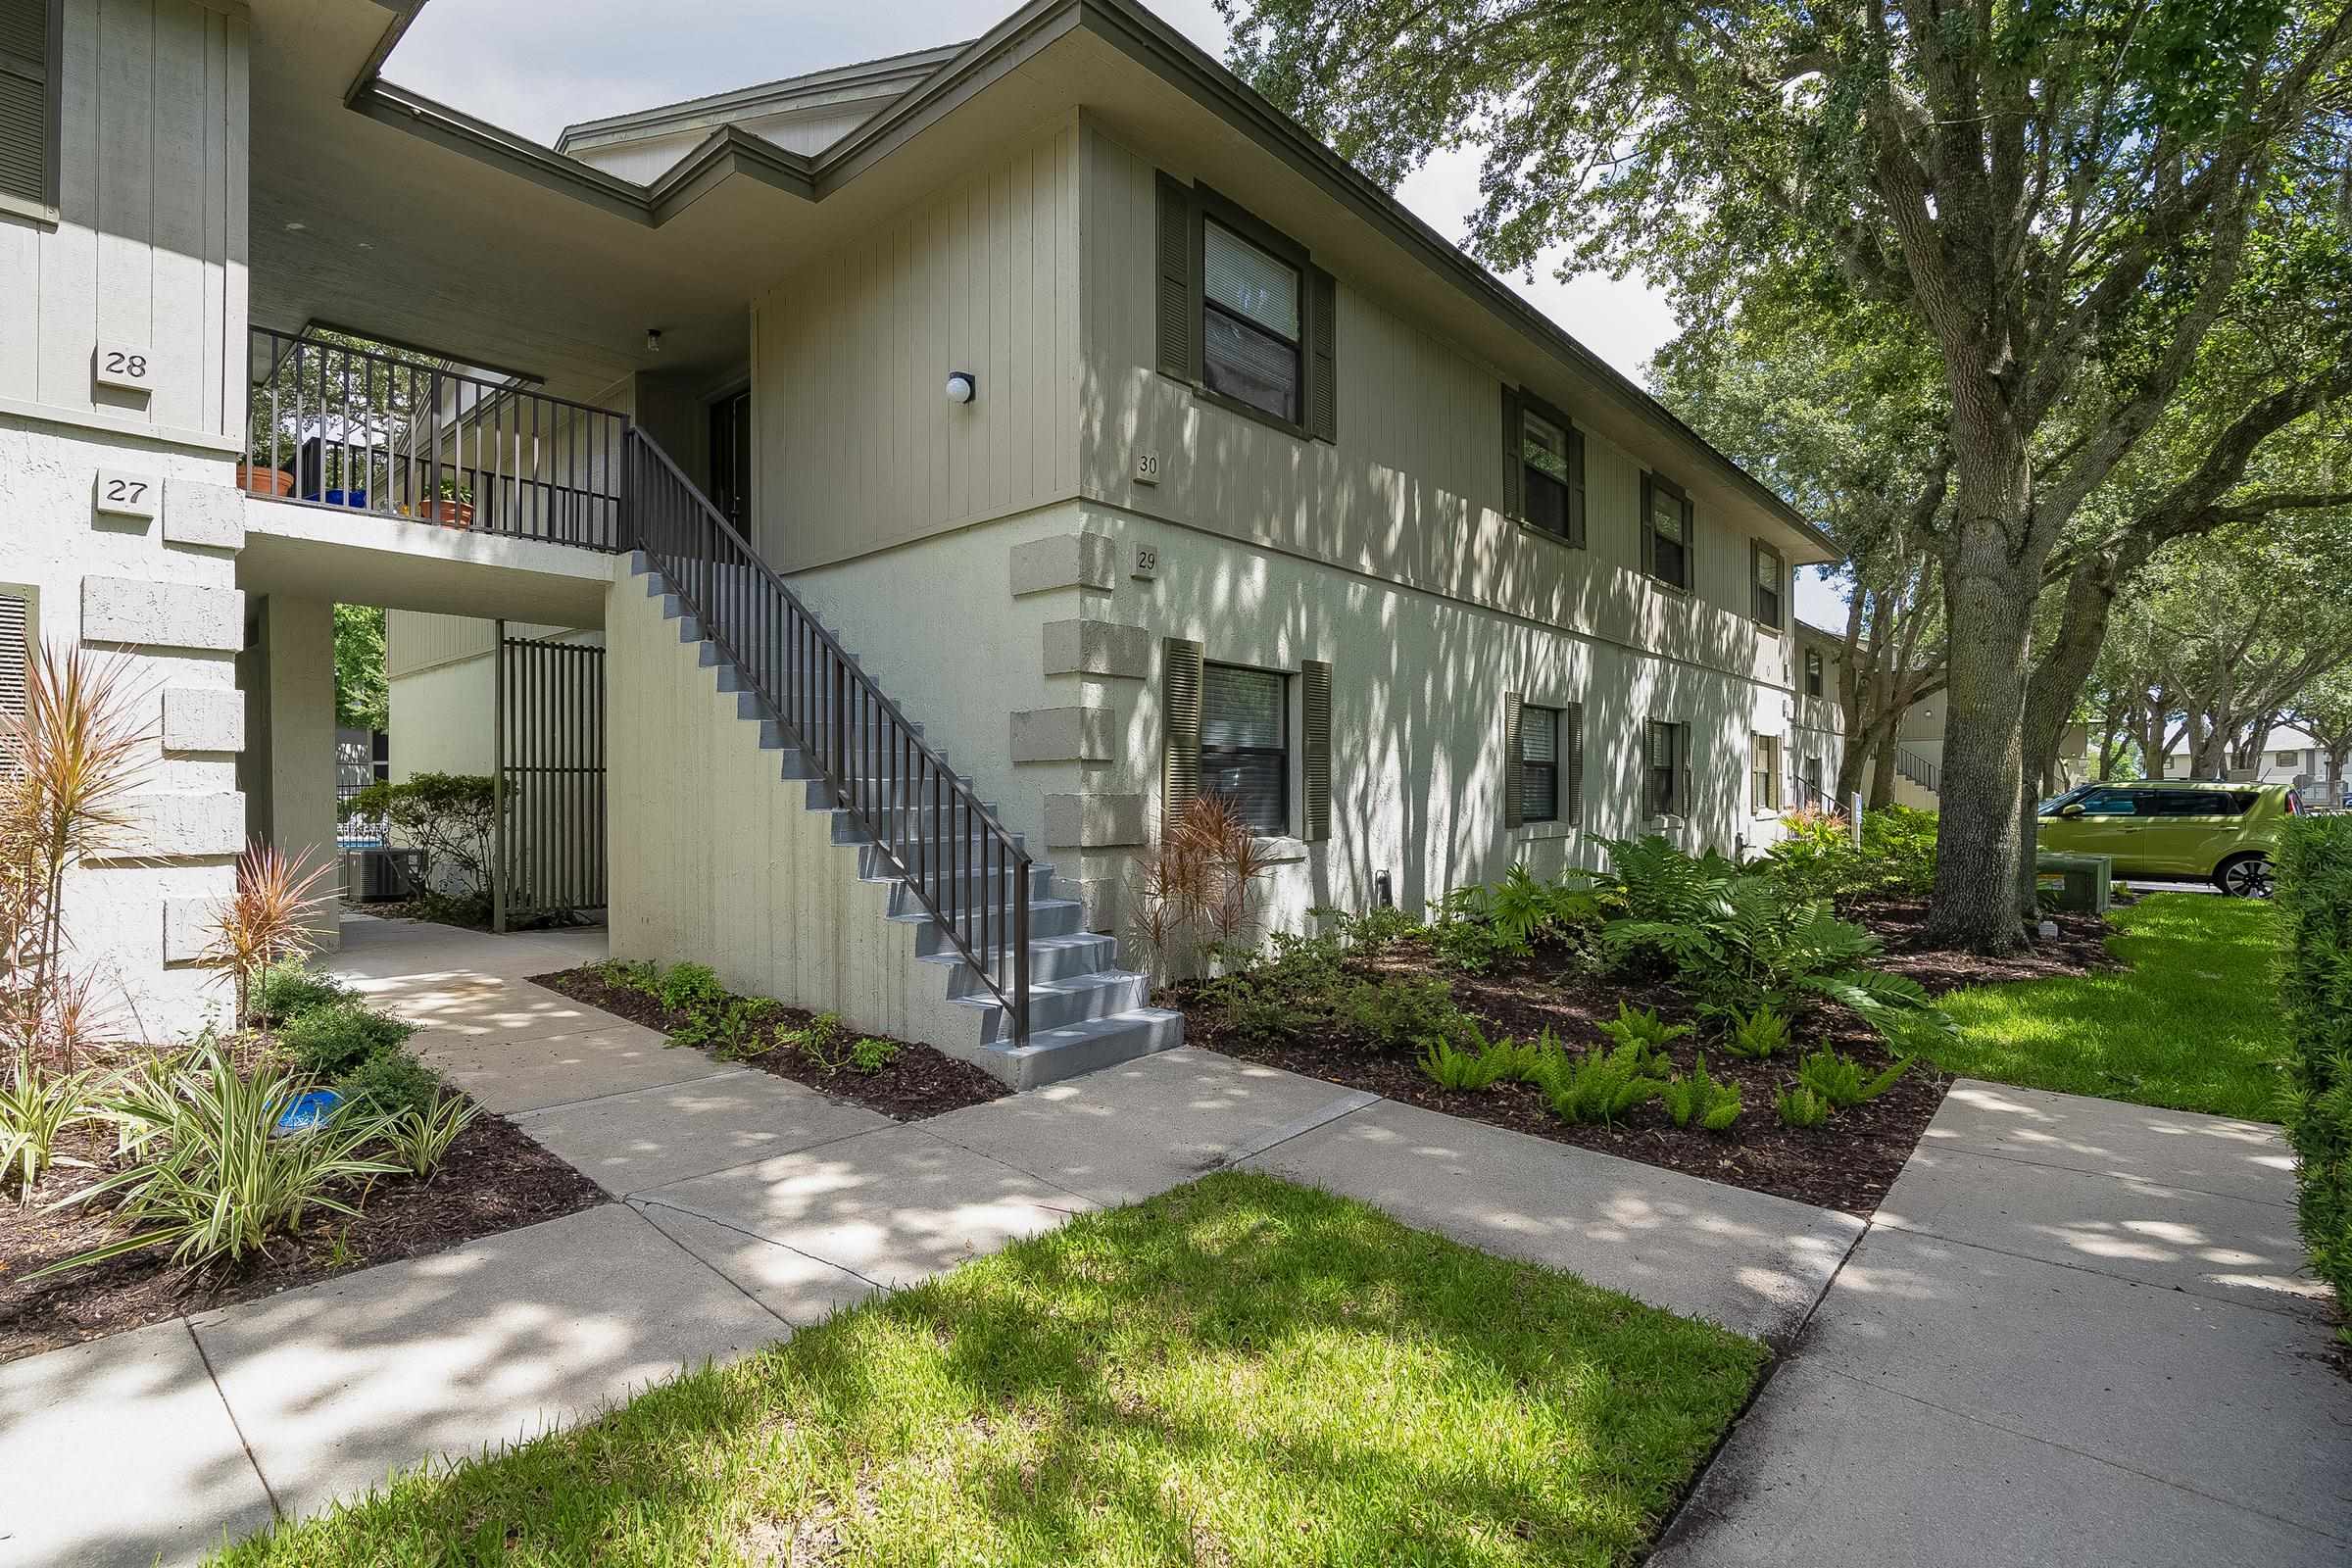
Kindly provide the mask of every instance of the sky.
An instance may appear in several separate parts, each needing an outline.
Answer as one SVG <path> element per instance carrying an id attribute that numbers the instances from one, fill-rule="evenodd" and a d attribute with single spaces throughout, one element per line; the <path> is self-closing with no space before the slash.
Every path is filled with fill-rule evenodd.
<path id="1" fill-rule="evenodd" d="M 387 78 L 543 144 L 552 144 L 565 125 L 818 70 L 977 36 L 1012 11 L 1016 0 L 669 0 L 650 24 L 643 0 L 430 0 L 383 70 Z M 1531 277 L 1511 275 L 1504 280 L 1627 377 L 1642 383 L 1649 358 L 1678 328 L 1667 302 L 1637 273 L 1620 280 L 1594 273 L 1559 281 L 1547 261 Z M 1464 152 L 1436 158 L 1398 188 L 1398 199 L 1441 233 L 1458 239 L 1477 197 L 1477 153 Z M 1146 0 L 1212 57 L 1224 57 L 1228 30 L 1209 0 Z M 1817 622 L 1840 622 L 1842 603 L 1825 584 L 1799 581 L 1797 612 Z"/>

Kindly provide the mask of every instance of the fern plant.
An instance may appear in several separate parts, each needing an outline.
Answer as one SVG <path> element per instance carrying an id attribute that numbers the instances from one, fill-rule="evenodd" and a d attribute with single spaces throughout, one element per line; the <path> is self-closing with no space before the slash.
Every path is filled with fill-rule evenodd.
<path id="1" fill-rule="evenodd" d="M 1769 1058 L 1790 1045 L 1789 1022 L 1767 1002 L 1745 1016 L 1735 1010 L 1726 1013 L 1729 1029 L 1722 1043 L 1725 1050 L 1737 1056 L 1757 1060 Z"/>
<path id="2" fill-rule="evenodd" d="M 1686 1024 L 1670 1024 L 1663 1021 L 1654 1007 L 1634 1011 L 1621 999 L 1616 1019 L 1599 1024 L 1601 1032 L 1619 1045 L 1635 1045 L 1641 1047 L 1645 1054 L 1653 1054 L 1663 1060 L 1663 1046 L 1692 1033 L 1692 1026 Z"/>
<path id="3" fill-rule="evenodd" d="M 1536 1062 L 1537 1053 L 1508 1036 L 1488 1042 L 1474 1027 L 1470 1038 L 1475 1050 L 1456 1045 L 1452 1040 L 1437 1036 L 1424 1041 L 1415 1065 L 1441 1088 L 1455 1091 L 1480 1091 L 1501 1081 L 1522 1079 Z"/>
<path id="4" fill-rule="evenodd" d="M 1887 1069 L 1866 1080 L 1861 1067 L 1853 1058 L 1826 1048 L 1807 1055 L 1799 1065 L 1798 1082 L 1835 1109 L 1842 1109 L 1874 1100 L 1891 1089 L 1909 1067 L 1909 1058 L 1898 1058 Z"/>
<path id="5" fill-rule="evenodd" d="M 1785 1127 L 1801 1130 L 1816 1127 L 1827 1121 L 1831 1113 L 1831 1106 L 1809 1088 L 1799 1085 L 1783 1092 L 1776 1097 L 1775 1107 L 1778 1118 Z"/>
<path id="6" fill-rule="evenodd" d="M 1564 1058 L 1547 1067 L 1545 1087 L 1553 1112 L 1572 1124 L 1609 1124 L 1659 1095 L 1667 1086 L 1648 1071 L 1651 1057 L 1639 1043 L 1627 1043 L 1605 1051 L 1596 1047 L 1574 1058 Z"/>
<path id="7" fill-rule="evenodd" d="M 1668 1080 L 1658 1097 L 1677 1127 L 1696 1125 L 1707 1132 L 1725 1132 L 1736 1122 L 1743 1109 L 1740 1086 L 1714 1079 L 1708 1072 L 1702 1052 L 1698 1054 L 1692 1073 Z"/>

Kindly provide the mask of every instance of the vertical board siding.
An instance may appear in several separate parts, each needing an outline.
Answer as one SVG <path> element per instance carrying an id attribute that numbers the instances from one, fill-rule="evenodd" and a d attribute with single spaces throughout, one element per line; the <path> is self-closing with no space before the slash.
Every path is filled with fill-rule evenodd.
<path id="1" fill-rule="evenodd" d="M 178 429 L 224 433 L 241 420 L 245 378 L 246 22 L 186 0 L 65 0 L 58 222 L 53 226 L 0 218 L 0 396 L 74 412 L 101 411 Z M 145 396 L 93 391 L 92 354 L 100 340 L 145 345 L 155 368 L 153 390 Z"/>
<path id="2" fill-rule="evenodd" d="M 1075 218 L 1077 126 L 1063 122 L 1016 154 L 965 178 L 811 264 L 762 296 L 754 313 L 755 542 L 782 569 L 797 569 L 841 561 L 968 521 L 1031 508 L 1075 493 L 1078 344 Z M 946 376 L 960 368 L 979 378 L 975 402 L 957 408 L 943 395 Z"/>
<path id="3" fill-rule="evenodd" d="M 1338 279 L 1338 441 L 1309 441 L 1198 399 L 1181 382 L 1156 372 L 1156 168 L 1089 122 L 1081 128 L 1086 280 L 1081 494 L 1397 582 L 1725 669 L 1778 673 L 1779 660 L 1748 623 L 1743 570 L 1748 535 L 1698 505 L 1691 596 L 1660 594 L 1641 580 L 1638 538 L 1642 465 L 1632 454 L 1586 428 L 1587 548 L 1570 550 L 1510 520 L 1497 373 L 1386 304 Z M 1160 453 L 1162 479 L 1154 488 L 1132 483 L 1132 453 L 1147 447 Z M 1533 389 L 1576 416 L 1578 404 L 1565 385 Z"/>

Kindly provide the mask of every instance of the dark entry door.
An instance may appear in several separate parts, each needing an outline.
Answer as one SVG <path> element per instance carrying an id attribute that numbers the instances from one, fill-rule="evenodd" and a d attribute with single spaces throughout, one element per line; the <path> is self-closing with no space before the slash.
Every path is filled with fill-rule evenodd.
<path id="1" fill-rule="evenodd" d="M 748 388 L 712 403 L 710 429 L 710 496 L 739 533 L 749 536 L 749 509 L 751 482 L 751 439 L 750 395 Z"/>

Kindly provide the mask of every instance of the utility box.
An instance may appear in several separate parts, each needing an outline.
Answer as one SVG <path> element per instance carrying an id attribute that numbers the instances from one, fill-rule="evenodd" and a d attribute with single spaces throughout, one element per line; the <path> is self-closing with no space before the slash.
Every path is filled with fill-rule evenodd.
<path id="1" fill-rule="evenodd" d="M 2037 887 L 2063 910 L 2105 914 L 2110 907 L 2112 889 L 2112 856 L 2042 852 L 2037 855 Z"/>
<path id="2" fill-rule="evenodd" d="M 348 851 L 345 857 L 345 895 L 361 903 L 398 902 L 416 898 L 423 890 L 424 855 L 423 850 L 377 847 Z"/>

